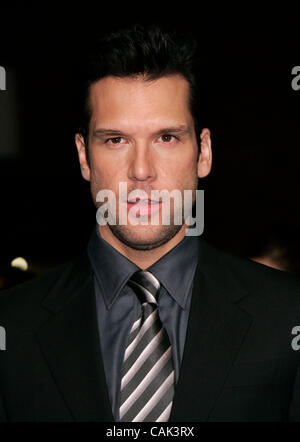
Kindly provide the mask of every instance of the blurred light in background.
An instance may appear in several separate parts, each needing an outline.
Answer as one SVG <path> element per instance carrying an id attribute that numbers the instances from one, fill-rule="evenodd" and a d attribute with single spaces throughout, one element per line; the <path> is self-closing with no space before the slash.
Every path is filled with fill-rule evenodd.
<path id="1" fill-rule="evenodd" d="M 11 266 L 15 268 L 17 268 L 23 271 L 27 271 L 29 266 L 28 267 L 28 262 L 22 257 L 17 257 L 11 261 Z"/>

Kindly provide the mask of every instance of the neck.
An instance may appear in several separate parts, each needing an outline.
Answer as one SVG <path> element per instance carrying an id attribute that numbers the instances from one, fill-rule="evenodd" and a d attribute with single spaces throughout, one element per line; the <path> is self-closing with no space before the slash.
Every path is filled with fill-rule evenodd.
<path id="1" fill-rule="evenodd" d="M 178 233 L 170 240 L 166 243 L 160 246 L 150 250 L 138 250 L 134 249 L 127 245 L 122 242 L 115 236 L 107 225 L 103 226 L 99 226 L 99 230 L 101 237 L 113 247 L 120 253 L 139 267 L 144 270 L 153 264 L 172 249 L 180 242 L 184 239 L 185 233 L 186 225 L 184 224 Z"/>

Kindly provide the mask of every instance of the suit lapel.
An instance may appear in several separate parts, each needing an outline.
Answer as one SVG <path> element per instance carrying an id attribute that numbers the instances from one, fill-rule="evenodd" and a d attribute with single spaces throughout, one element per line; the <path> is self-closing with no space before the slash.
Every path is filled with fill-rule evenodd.
<path id="1" fill-rule="evenodd" d="M 170 421 L 204 421 L 208 419 L 216 401 L 222 390 L 224 383 L 252 321 L 251 316 L 239 308 L 237 304 L 240 299 L 248 294 L 236 283 L 233 275 L 225 275 L 225 269 L 219 270 L 215 261 L 213 267 L 209 268 L 209 262 L 205 264 L 200 261 L 195 274 L 191 306 L 184 353 L 170 417 Z M 221 286 L 218 281 L 223 281 Z"/>
<path id="2" fill-rule="evenodd" d="M 44 303 L 44 307 L 56 314 L 40 329 L 37 337 L 43 354 L 54 378 L 75 420 L 82 421 L 113 421 L 111 409 L 105 379 L 105 375 L 101 356 L 97 325 L 96 308 L 92 273 L 89 268 L 88 258 L 84 257 L 76 267 L 65 273 L 55 288 L 47 297 Z"/>

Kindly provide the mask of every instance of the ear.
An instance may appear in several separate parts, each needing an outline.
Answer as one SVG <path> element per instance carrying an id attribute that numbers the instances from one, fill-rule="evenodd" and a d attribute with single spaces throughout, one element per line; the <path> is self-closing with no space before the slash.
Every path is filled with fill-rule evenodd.
<path id="1" fill-rule="evenodd" d="M 79 159 L 82 177 L 88 181 L 90 181 L 90 168 L 87 161 L 86 152 L 86 146 L 83 138 L 82 135 L 77 133 L 75 136 L 75 141 L 78 153 L 78 157 Z"/>
<path id="2" fill-rule="evenodd" d="M 199 156 L 197 168 L 198 168 L 198 176 L 199 178 L 203 178 L 207 176 L 210 172 L 212 163 L 212 152 L 211 145 L 210 130 L 206 128 L 204 128 L 201 133 L 200 137 L 201 143 L 201 151 Z"/>

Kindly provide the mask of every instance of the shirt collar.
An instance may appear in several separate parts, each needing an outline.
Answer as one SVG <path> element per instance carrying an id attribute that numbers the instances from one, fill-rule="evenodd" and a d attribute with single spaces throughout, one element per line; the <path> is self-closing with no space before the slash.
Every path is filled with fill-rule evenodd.
<path id="1" fill-rule="evenodd" d="M 187 301 L 191 286 L 193 282 L 194 273 L 198 262 L 199 246 L 199 238 L 194 236 L 185 236 L 184 239 L 152 265 L 147 270 L 151 271 L 164 287 L 173 299 L 184 309 Z"/>
<path id="2" fill-rule="evenodd" d="M 110 308 L 129 279 L 136 271 L 141 269 L 139 267 L 119 252 L 101 237 L 98 227 L 98 223 L 96 226 L 91 235 L 88 245 L 88 253 L 91 263 L 93 269 L 98 282 L 101 287 L 101 291 L 104 297 L 105 303 L 107 308 Z"/>
<path id="3" fill-rule="evenodd" d="M 198 237 L 190 236 L 185 236 L 183 240 L 157 261 L 148 268 L 164 287 L 173 299 L 184 309 L 186 304 L 198 260 L 199 242 Z M 92 267 L 102 292 L 106 306 L 109 309 L 117 298 L 130 277 L 140 268 L 135 264 L 119 252 L 101 237 L 97 223 L 88 242 L 88 253 Z"/>

